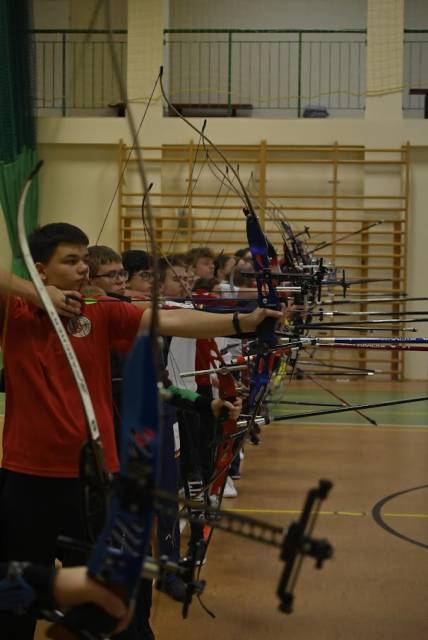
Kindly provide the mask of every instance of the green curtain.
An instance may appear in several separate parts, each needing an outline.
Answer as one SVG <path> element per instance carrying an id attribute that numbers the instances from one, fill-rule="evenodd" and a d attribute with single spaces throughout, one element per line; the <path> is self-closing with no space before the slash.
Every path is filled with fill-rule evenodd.
<path id="1" fill-rule="evenodd" d="M 21 258 L 17 234 L 17 213 L 20 193 L 27 178 L 37 161 L 36 151 L 29 149 L 23 149 L 13 162 L 0 164 L 0 201 L 6 225 L 10 245 L 12 252 L 12 268 L 14 273 L 25 277 L 28 274 Z M 36 178 L 32 184 L 26 200 L 25 215 L 25 224 L 27 233 L 37 225 L 38 215 L 38 184 Z"/>
<path id="2" fill-rule="evenodd" d="M 14 273 L 25 275 L 26 271 L 20 256 L 18 245 L 16 220 L 19 197 L 26 180 L 37 161 L 36 146 L 36 128 L 34 88 L 35 70 L 35 61 L 33 36 L 30 30 L 32 26 L 32 0 L 0 0 L 0 186 L 0 206 L 5 219 L 9 242 L 12 249 Z M 38 214 L 38 190 L 36 178 L 28 196 L 25 214 L 27 232 L 37 224 Z"/>

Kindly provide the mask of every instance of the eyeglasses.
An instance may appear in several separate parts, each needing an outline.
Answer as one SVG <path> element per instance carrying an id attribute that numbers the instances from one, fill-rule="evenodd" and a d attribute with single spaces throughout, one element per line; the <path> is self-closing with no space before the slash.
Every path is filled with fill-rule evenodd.
<path id="1" fill-rule="evenodd" d="M 107 278 L 111 280 L 115 280 L 119 278 L 122 279 L 128 279 L 128 271 L 127 271 L 123 269 L 121 270 L 117 270 L 108 272 L 103 274 L 99 274 L 94 276 L 91 277 L 93 278 Z"/>

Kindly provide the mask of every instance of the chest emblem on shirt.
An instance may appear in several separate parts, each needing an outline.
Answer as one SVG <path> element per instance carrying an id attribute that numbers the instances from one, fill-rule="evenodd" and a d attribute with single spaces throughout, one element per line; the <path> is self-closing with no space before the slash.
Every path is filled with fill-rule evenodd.
<path id="1" fill-rule="evenodd" d="M 91 320 L 84 316 L 77 317 L 68 319 L 67 324 L 67 331 L 72 335 L 79 338 L 88 336 L 91 331 Z"/>

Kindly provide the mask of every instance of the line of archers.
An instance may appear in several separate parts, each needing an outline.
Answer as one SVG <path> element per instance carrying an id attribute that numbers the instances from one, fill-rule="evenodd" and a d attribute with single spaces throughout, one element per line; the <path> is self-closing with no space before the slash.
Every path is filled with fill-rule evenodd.
<path id="1" fill-rule="evenodd" d="M 266 276 L 266 270 L 269 266 L 269 261 L 264 259 L 267 257 L 261 252 L 259 246 L 254 250 L 253 255 L 255 262 L 256 271 L 259 266 L 260 273 L 264 276 Z M 273 298 L 270 301 L 268 298 L 272 291 L 270 285 L 265 277 L 265 281 L 259 287 L 259 294 L 262 299 L 263 305 L 273 304 L 277 304 L 277 300 Z M 263 342 L 272 340 L 273 343 L 273 332 L 270 326 L 265 328 L 265 330 L 260 337 Z M 247 212 L 247 221 L 254 222 L 255 215 L 252 209 L 251 202 L 247 199 L 246 204 L 250 206 Z M 296 558 L 301 552 L 301 548 L 294 551 Z M 258 401 L 258 393 L 254 393 L 255 401 Z M 254 367 L 256 371 L 260 372 L 260 367 Z M 323 499 L 323 496 L 318 496 L 317 494 L 316 499 Z M 149 193 L 146 186 L 143 193 Z M 154 327 L 152 327 L 152 335 L 156 334 L 155 333 Z M 321 492 L 326 493 L 326 485 Z M 257 279 L 258 286 L 262 278 Z M 272 373 L 272 369 L 268 369 L 268 373 Z M 153 306 L 157 309 L 157 304 Z M 266 359 L 266 354 L 262 354 Z M 261 381 L 257 380 L 258 384 Z M 265 383 L 263 380 L 263 386 Z"/>
<path id="2" fill-rule="evenodd" d="M 283 548 L 283 554 L 287 560 L 285 569 L 278 590 L 281 600 L 283 609 L 289 611 L 291 606 L 292 595 L 287 590 L 287 586 L 300 557 L 306 553 L 315 557 L 319 565 L 330 555 L 331 549 L 328 545 L 324 545 L 324 551 L 320 554 L 321 545 L 317 541 L 313 540 L 313 548 L 308 549 L 308 527 L 312 528 L 312 519 L 311 515 L 315 504 L 322 501 L 327 495 L 331 485 L 323 481 L 317 489 L 311 491 L 301 517 L 292 536 L 287 535 Z M 132 567 L 128 564 L 131 575 L 125 575 L 119 571 L 120 579 L 118 579 L 110 564 L 108 575 L 113 581 L 106 579 L 106 573 L 101 569 L 106 567 L 105 563 L 106 559 L 114 563 L 114 556 L 106 545 L 107 538 L 105 529 L 94 550 L 104 556 L 96 558 L 93 553 L 89 562 L 89 574 L 102 580 L 116 590 L 120 588 L 124 589 L 124 595 L 125 601 L 135 588 L 132 576 L 137 575 L 141 569 L 141 561 L 144 557 L 147 544 L 145 535 L 139 542 L 139 554 Z M 80 609 L 70 611 L 61 622 L 78 634 L 87 631 L 95 622 L 97 617 L 97 629 L 93 631 L 93 637 L 99 637 L 112 627 L 113 622 L 92 608 L 84 610 Z M 140 428 L 144 446 L 129 434 L 128 438 L 130 447 L 125 456 L 133 455 L 139 461 L 148 456 L 155 461 L 156 453 L 155 441 L 147 432 L 147 421 L 149 417 L 145 416 Z M 147 362 L 153 362 L 155 348 L 154 339 L 156 334 L 155 319 L 151 326 L 151 338 L 138 340 L 137 349 L 133 353 L 139 366 L 136 371 L 142 371 L 143 377 L 147 372 Z M 107 530 L 111 534 L 114 529 L 123 526 L 125 518 L 132 515 L 129 511 L 129 497 L 123 495 L 123 491 L 116 494 L 117 500 L 118 512 L 110 511 L 110 517 L 107 526 Z M 150 530 L 152 511 L 150 507 L 142 510 L 141 503 L 139 516 L 145 521 L 145 533 Z M 135 479 L 139 486 L 145 485 L 156 476 L 155 466 L 151 466 L 151 471 L 147 477 L 147 471 Z M 143 179 L 144 187 L 143 191 L 146 195 L 148 191 L 144 178 L 144 167 L 139 158 L 139 168 Z M 111 30 L 110 3 L 106 2 L 106 8 L 110 39 Z M 149 352 L 143 366 L 144 358 L 138 359 L 138 348 Z M 113 64 L 114 68 L 118 67 L 112 46 Z M 132 138 L 136 138 L 135 126 L 131 124 Z M 55 628 L 50 631 L 51 637 L 55 637 Z M 126 470 L 126 459 L 120 462 Z M 128 520 L 127 531 L 131 524 Z M 126 105 L 126 93 L 123 97 Z M 153 304 L 155 311 L 158 304 Z M 126 480 L 132 480 L 128 475 Z M 156 392 L 152 395 L 156 399 Z M 156 312 L 151 315 L 155 318 Z M 305 539 L 305 548 L 302 546 Z M 115 522 L 113 520 L 119 514 Z M 102 628 L 99 628 L 100 620 Z M 126 535 L 124 540 L 128 539 Z"/>

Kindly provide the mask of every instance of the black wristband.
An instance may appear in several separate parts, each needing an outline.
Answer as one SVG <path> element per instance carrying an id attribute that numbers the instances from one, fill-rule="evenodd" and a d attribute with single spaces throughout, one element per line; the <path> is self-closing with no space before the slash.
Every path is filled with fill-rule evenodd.
<path id="1" fill-rule="evenodd" d="M 239 312 L 235 311 L 233 314 L 232 319 L 233 326 L 235 330 L 235 334 L 238 336 L 242 335 L 242 330 L 239 319 Z"/>
<path id="2" fill-rule="evenodd" d="M 58 604 L 55 599 L 54 592 L 54 583 L 57 571 L 51 566 L 35 565 L 30 562 L 23 572 L 23 577 L 31 586 L 34 590 L 36 595 L 36 599 L 33 606 L 40 610 L 48 610 L 50 611 L 58 608 Z"/>

